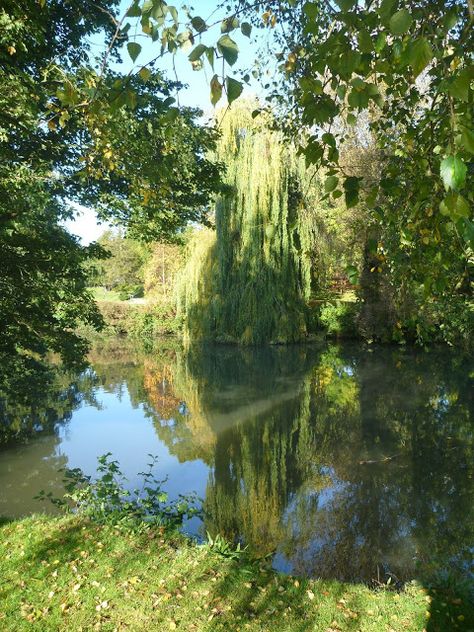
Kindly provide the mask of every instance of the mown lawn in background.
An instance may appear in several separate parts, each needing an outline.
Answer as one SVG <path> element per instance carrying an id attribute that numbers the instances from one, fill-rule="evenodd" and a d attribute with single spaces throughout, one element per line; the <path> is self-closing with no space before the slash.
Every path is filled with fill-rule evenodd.
<path id="1" fill-rule="evenodd" d="M 13 631 L 33 630 L 70 632 L 95 630 L 116 631 L 184 630 L 192 632 L 217 630 L 294 632 L 385 631 L 441 631 L 474 629 L 472 608 L 454 595 L 431 592 L 413 581 L 400 592 L 388 589 L 372 590 L 362 585 L 345 584 L 334 581 L 301 580 L 275 573 L 262 563 L 227 559 L 207 546 L 200 546 L 180 535 L 164 533 L 157 529 L 139 534 L 120 531 L 114 526 L 100 526 L 80 517 L 57 518 L 38 516 L 4 524 L 0 528 L 0 630 Z"/>
<path id="2" fill-rule="evenodd" d="M 108 290 L 103 287 L 90 287 L 89 289 L 93 295 L 94 299 L 98 301 L 110 301 L 117 302 L 121 301 L 120 297 L 119 292 L 112 290 Z"/>

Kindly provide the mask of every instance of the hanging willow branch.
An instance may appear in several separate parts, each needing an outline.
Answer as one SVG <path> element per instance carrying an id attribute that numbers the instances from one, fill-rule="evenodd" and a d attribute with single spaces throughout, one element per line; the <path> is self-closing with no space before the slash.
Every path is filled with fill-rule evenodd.
<path id="1" fill-rule="evenodd" d="M 180 310 L 185 319 L 187 335 L 192 339 L 206 338 L 224 342 L 237 342 L 243 344 L 284 343 L 302 340 L 308 333 L 306 303 L 311 296 L 311 252 L 314 229 L 312 217 L 303 204 L 302 181 L 306 176 L 294 149 L 283 143 L 280 133 L 269 130 L 270 119 L 260 115 L 256 121 L 250 115 L 256 104 L 240 103 L 219 120 L 221 136 L 217 149 L 217 159 L 227 164 L 226 181 L 228 192 L 217 200 L 215 211 L 216 231 L 198 231 L 192 243 L 188 263 L 182 277 L 180 289 Z"/>

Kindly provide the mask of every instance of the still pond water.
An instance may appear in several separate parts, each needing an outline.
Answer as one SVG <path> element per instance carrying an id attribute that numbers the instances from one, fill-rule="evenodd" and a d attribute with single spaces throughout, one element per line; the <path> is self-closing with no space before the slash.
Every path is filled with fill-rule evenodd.
<path id="1" fill-rule="evenodd" d="M 169 476 L 166 488 L 172 497 L 195 491 L 202 500 L 203 519 L 194 518 L 185 525 L 186 531 L 198 536 L 220 533 L 233 540 L 241 540 L 261 555 L 272 554 L 275 568 L 296 574 L 359 581 L 409 580 L 422 572 L 460 573 L 469 580 L 474 578 L 474 369 L 472 361 L 444 348 L 428 352 L 354 345 L 252 349 L 210 347 L 190 352 L 168 348 L 142 356 L 118 344 L 91 354 L 91 368 L 36 411 L 31 422 L 37 430 L 31 439 L 0 446 L 0 515 L 19 516 L 48 508 L 32 498 L 41 489 L 62 495 L 62 467 L 79 467 L 89 474 L 94 474 L 98 456 L 111 451 L 134 488 L 150 453 L 159 456 L 159 474 Z"/>

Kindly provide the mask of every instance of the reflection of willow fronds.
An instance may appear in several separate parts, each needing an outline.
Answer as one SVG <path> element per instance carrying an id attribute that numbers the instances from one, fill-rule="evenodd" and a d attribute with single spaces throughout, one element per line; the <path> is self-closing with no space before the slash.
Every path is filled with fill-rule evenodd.
<path id="1" fill-rule="evenodd" d="M 160 439 L 164 441 L 171 453 L 176 455 L 181 462 L 188 460 L 201 459 L 208 463 L 212 462 L 215 443 L 215 434 L 209 425 L 207 416 L 202 412 L 202 385 L 199 380 L 192 377 L 188 370 L 186 362 L 186 354 L 177 351 L 168 362 L 158 362 L 153 358 L 145 358 L 144 363 L 144 385 L 148 400 L 153 409 L 154 425 Z"/>
<path id="2" fill-rule="evenodd" d="M 212 462 L 214 454 L 216 439 L 216 435 L 209 422 L 209 415 L 206 413 L 203 402 L 206 396 L 206 391 L 208 387 L 205 380 L 203 381 L 202 376 L 194 376 L 189 369 L 186 354 L 181 354 L 175 368 L 174 382 L 176 391 L 180 400 L 186 404 L 187 413 L 184 419 L 190 436 L 190 442 L 194 447 L 195 458 L 200 458 L 208 463 Z"/>
<path id="3" fill-rule="evenodd" d="M 282 541 L 285 531 L 283 516 L 296 491 L 311 469 L 313 456 L 311 434 L 310 401 L 311 396 L 310 379 L 306 376 L 292 399 L 282 399 L 272 410 L 270 414 L 258 415 L 232 428 L 218 441 L 215 468 L 208 485 L 205 504 L 207 529 L 223 533 L 229 538 L 243 537 L 244 541 L 261 554 L 266 554 L 276 549 Z"/>

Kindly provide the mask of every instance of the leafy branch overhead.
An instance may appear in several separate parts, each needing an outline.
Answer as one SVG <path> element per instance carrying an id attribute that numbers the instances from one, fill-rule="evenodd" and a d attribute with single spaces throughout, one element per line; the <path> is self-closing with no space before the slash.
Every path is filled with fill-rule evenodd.
<path id="1" fill-rule="evenodd" d="M 368 109 L 372 113 L 371 129 L 384 144 L 390 144 L 396 136 L 403 151 L 422 142 L 426 150 L 430 177 L 437 180 L 437 188 L 442 186 L 439 162 L 445 156 L 452 156 L 466 165 L 472 155 L 472 82 L 474 75 L 472 60 L 472 10 L 469 4 L 453 4 L 442 0 L 400 3 L 396 0 L 381 0 L 365 3 L 341 0 L 332 5 L 323 0 L 311 1 L 288 0 L 284 3 L 240 2 L 228 7 L 228 15 L 216 21 L 193 14 L 186 8 L 180 11 L 160 0 L 133 3 L 126 18 L 138 18 L 142 32 L 161 45 L 160 53 L 186 51 L 193 68 L 199 71 L 206 63 L 211 70 L 210 91 L 212 105 L 217 105 L 225 91 L 229 104 L 242 93 L 244 82 L 228 73 L 224 67 L 234 68 L 239 56 L 237 33 L 250 38 L 252 27 L 271 28 L 286 23 L 284 35 L 274 39 L 286 49 L 276 55 L 284 57 L 281 69 L 291 89 L 292 103 L 310 134 L 305 150 L 306 162 L 320 164 L 329 169 L 338 169 L 339 150 L 347 135 L 335 131 L 337 121 L 344 121 L 350 126 L 354 125 L 360 113 Z M 359 199 L 359 189 L 353 183 L 345 186 L 352 191 L 346 202 L 354 205 Z M 127 46 L 131 59 L 137 61 L 141 45 L 130 41 Z M 370 197 L 375 206 L 379 192 L 388 193 L 382 181 Z M 127 21 L 120 32 L 130 37 L 131 28 Z M 216 71 L 217 60 L 223 60 L 222 73 Z M 209 34 L 213 44 L 204 43 L 203 36 Z M 333 198 L 341 189 L 334 189 Z"/>
<path id="2" fill-rule="evenodd" d="M 239 35 L 249 37 L 254 29 L 271 29 L 273 50 L 281 73 L 265 86 L 269 99 L 278 105 L 284 129 L 299 140 L 307 165 L 315 165 L 325 170 L 327 179 L 325 187 L 326 199 L 334 203 L 341 197 L 348 208 L 363 204 L 371 210 L 371 226 L 381 235 L 392 234 L 377 246 L 386 263 L 373 269 L 400 270 L 418 280 L 426 296 L 440 294 L 446 289 L 455 249 L 459 273 L 458 284 L 469 284 L 472 273 L 474 240 L 472 168 L 474 148 L 473 118 L 474 44 L 474 16 L 471 2 L 375 0 L 369 2 L 312 0 L 288 0 L 284 2 L 234 2 L 224 19 L 214 22 L 186 12 L 174 22 L 175 13 L 162 2 L 147 2 L 141 5 L 141 27 L 155 39 L 161 39 L 161 51 L 185 49 L 195 70 L 209 65 L 211 101 L 215 106 L 226 92 L 229 104 L 241 95 L 244 82 L 231 74 L 239 58 Z M 375 178 L 351 170 L 343 159 L 360 130 L 379 153 L 379 176 Z M 437 266 L 425 264 L 436 258 Z"/>

